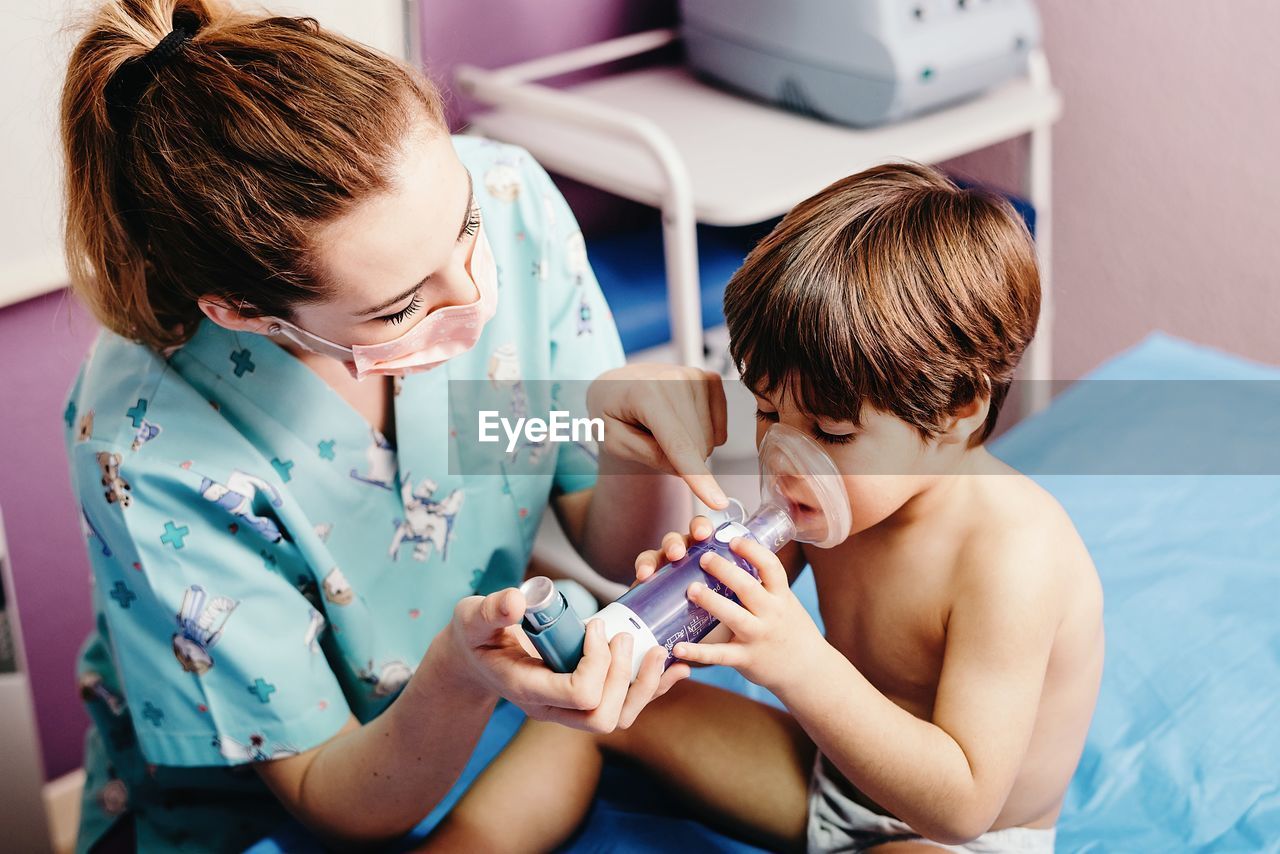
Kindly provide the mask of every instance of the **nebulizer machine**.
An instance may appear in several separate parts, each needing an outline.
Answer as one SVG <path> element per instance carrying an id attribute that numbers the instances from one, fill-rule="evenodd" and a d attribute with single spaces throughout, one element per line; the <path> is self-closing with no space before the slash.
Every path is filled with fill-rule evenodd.
<path id="1" fill-rule="evenodd" d="M 1033 0 L 680 0 L 683 40 L 688 64 L 698 73 L 734 89 L 814 117 L 865 128 L 914 116 L 979 94 L 1007 80 L 1026 73 L 1029 55 L 1040 44 L 1040 21 Z"/>
<path id="2" fill-rule="evenodd" d="M 624 631 L 632 636 L 632 677 L 634 681 L 646 654 L 657 646 L 667 650 L 666 667 L 675 662 L 671 651 L 677 643 L 701 641 L 719 622 L 687 597 L 689 585 L 698 581 L 735 602 L 737 597 L 722 582 L 702 569 L 699 561 L 708 550 L 717 553 L 758 578 L 757 570 L 747 561 L 730 550 L 730 543 L 737 537 L 751 538 L 775 553 L 792 540 L 828 549 L 848 539 L 852 525 L 851 510 L 839 471 L 818 443 L 801 431 L 777 423 L 767 430 L 759 449 L 761 472 L 761 504 L 748 518 L 739 502 L 731 502 L 732 511 L 707 540 L 691 544 L 685 557 L 668 564 L 587 619 L 600 619 L 609 640 Z M 559 672 L 573 672 L 582 656 L 587 625 L 549 578 L 538 576 L 527 581 L 520 587 L 526 598 L 523 629 L 548 666 Z"/>

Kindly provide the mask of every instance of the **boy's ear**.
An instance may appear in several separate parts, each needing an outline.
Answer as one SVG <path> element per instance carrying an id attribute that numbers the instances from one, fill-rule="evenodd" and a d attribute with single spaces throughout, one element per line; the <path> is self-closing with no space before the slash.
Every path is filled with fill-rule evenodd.
<path id="1" fill-rule="evenodd" d="M 937 441 L 941 444 L 968 444 L 970 437 L 982 428 L 986 421 L 990 406 L 990 395 L 984 391 L 975 396 L 972 401 L 961 406 L 950 414 L 944 423 Z"/>
<path id="2" fill-rule="evenodd" d="M 232 331 L 254 333 L 260 334 L 270 325 L 270 321 L 262 317 L 253 317 L 245 315 L 240 308 L 235 307 L 220 298 L 208 296 L 203 296 L 198 299 L 198 305 L 201 311 L 214 323 L 224 328 Z"/>

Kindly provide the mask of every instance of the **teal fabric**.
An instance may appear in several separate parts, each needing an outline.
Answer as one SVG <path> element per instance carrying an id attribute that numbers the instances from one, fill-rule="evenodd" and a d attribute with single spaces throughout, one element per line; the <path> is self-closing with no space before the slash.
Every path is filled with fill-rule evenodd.
<path id="1" fill-rule="evenodd" d="M 575 219 L 544 171 L 519 148 L 461 136 L 454 145 L 470 172 L 499 271 L 498 310 L 475 349 L 432 371 L 408 376 L 396 387 L 395 414 L 399 447 L 393 447 L 310 370 L 269 340 L 203 323 L 191 341 L 168 358 L 105 332 L 86 361 L 65 412 L 69 457 L 93 568 L 97 630 L 85 644 L 80 682 L 96 726 L 90 735 L 80 849 L 85 850 L 125 809 L 135 815 L 141 849 L 229 850 L 244 846 L 285 817 L 247 763 L 307 750 L 331 738 L 351 714 L 367 722 L 390 704 L 461 597 L 518 584 L 550 495 L 591 487 L 595 476 L 594 448 L 588 443 L 547 444 L 484 471 L 462 468 L 450 454 L 461 426 L 450 422 L 449 381 L 478 380 L 519 407 L 532 381 L 586 380 L 624 361 L 619 340 L 586 258 Z"/>

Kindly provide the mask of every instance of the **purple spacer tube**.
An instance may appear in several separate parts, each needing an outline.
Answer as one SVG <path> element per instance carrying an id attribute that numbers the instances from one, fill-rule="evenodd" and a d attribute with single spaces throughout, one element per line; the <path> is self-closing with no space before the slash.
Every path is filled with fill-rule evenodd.
<path id="1" fill-rule="evenodd" d="M 652 578 L 630 590 L 616 601 L 632 611 L 650 630 L 659 644 L 668 651 L 666 667 L 675 662 L 670 651 L 680 642 L 696 643 L 720 623 L 705 610 L 687 599 L 689 584 L 700 582 L 734 602 L 738 601 L 736 595 L 718 579 L 705 572 L 699 563 L 704 553 L 714 551 L 757 578 L 759 573 L 748 561 L 731 551 L 729 544 L 736 537 L 750 537 L 775 552 L 793 538 L 795 531 L 792 520 L 785 510 L 769 502 L 756 511 L 746 523 L 726 522 L 707 540 L 692 545 L 684 557 L 660 569 Z"/>

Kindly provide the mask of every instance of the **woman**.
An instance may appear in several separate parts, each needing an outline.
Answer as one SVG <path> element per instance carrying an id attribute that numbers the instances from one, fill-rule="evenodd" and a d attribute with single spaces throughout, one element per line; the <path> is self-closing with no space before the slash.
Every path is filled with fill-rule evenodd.
<path id="1" fill-rule="evenodd" d="M 550 502 L 582 556 L 608 575 L 630 579 L 633 558 L 681 516 L 680 482 L 652 471 L 680 471 L 705 502 L 725 504 L 702 461 L 724 434 L 723 395 L 715 376 L 683 369 L 632 366 L 608 374 L 621 380 L 676 376 L 682 383 L 596 382 L 585 397 L 607 426 L 598 464 L 590 445 L 530 443 L 496 467 L 459 465 L 453 434 L 473 426 L 450 417 L 450 381 L 478 380 L 525 412 L 541 381 L 553 395 L 582 398 L 583 381 L 623 364 L 621 349 L 570 212 L 544 172 L 520 149 L 447 135 L 438 93 L 414 71 L 303 19 L 253 17 L 205 0 L 111 0 L 99 9 L 71 59 L 61 107 L 68 187 L 67 245 L 75 288 L 105 327 L 72 392 L 66 416 L 73 483 L 81 503 L 96 582 L 97 627 L 84 652 L 80 681 L 93 715 L 80 849 L 134 832 L 138 847 L 237 848 L 268 832 L 288 811 L 334 842 L 364 843 L 393 838 L 413 827 L 450 789 L 500 696 L 534 716 L 600 732 L 624 725 L 687 670 L 662 671 L 659 653 L 628 689 L 628 649 L 593 630 L 576 673 L 552 674 L 522 644 L 520 582 L 542 512 Z"/>

